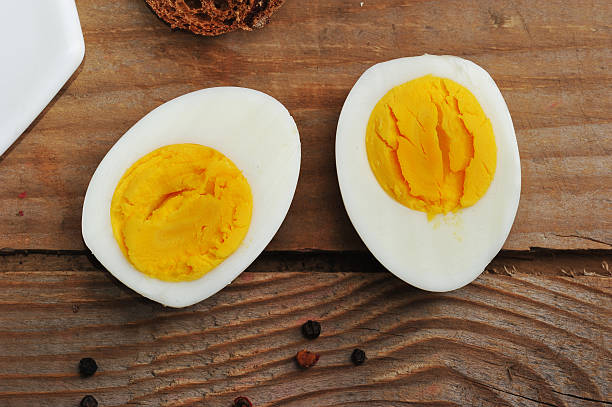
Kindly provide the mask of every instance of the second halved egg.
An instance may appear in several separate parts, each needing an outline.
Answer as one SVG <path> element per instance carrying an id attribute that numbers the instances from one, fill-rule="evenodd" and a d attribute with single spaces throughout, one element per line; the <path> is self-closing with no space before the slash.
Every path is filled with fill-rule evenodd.
<path id="1" fill-rule="evenodd" d="M 509 233 L 517 210 L 520 195 L 521 173 L 517 143 L 511 118 L 501 93 L 488 73 L 473 63 L 457 57 L 425 55 L 418 57 L 397 59 L 373 66 L 361 76 L 347 97 L 339 119 L 336 141 L 336 159 L 338 178 L 344 203 L 353 225 L 368 248 L 387 269 L 414 286 L 433 291 L 447 291 L 461 287 L 476 278 L 501 248 Z"/>

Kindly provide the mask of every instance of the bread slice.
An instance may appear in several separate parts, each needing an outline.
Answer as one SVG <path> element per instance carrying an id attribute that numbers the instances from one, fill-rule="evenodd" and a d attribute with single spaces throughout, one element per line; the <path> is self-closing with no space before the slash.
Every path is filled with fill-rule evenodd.
<path id="1" fill-rule="evenodd" d="M 285 0 L 145 0 L 153 11 L 173 28 L 185 29 L 201 35 L 215 36 L 239 29 L 250 30 L 263 27 L 268 21 L 273 12 L 281 6 Z"/>

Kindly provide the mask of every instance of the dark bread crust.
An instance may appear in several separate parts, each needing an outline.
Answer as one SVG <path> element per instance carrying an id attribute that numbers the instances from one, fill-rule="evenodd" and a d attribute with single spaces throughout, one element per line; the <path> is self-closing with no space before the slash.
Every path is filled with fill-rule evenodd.
<path id="1" fill-rule="evenodd" d="M 239 29 L 250 30 L 263 27 L 269 20 L 271 15 L 283 4 L 285 0 L 146 0 L 147 3 L 156 14 L 173 28 L 185 29 L 201 35 L 215 36 Z"/>

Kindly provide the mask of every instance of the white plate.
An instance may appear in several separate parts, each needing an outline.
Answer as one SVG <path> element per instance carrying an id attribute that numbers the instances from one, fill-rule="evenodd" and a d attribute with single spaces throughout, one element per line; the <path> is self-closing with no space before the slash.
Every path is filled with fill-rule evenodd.
<path id="1" fill-rule="evenodd" d="M 3 20 L 0 26 L 0 155 L 4 153 L 8 148 L 43 110 L 79 66 L 84 56 L 84 42 L 79 19 L 74 0 L 18 0 L 1 2 Z"/>

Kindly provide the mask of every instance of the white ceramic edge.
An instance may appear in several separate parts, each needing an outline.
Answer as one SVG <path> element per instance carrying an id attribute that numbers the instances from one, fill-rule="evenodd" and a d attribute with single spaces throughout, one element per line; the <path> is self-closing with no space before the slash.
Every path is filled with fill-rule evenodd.
<path id="1" fill-rule="evenodd" d="M 339 185 L 344 205 L 352 224 L 363 242 L 382 265 L 399 278 L 413 286 L 424 290 L 436 292 L 447 292 L 463 287 L 476 279 L 502 248 L 512 228 L 519 204 L 521 187 L 521 173 L 519 152 L 513 123 L 506 103 L 501 92 L 488 72 L 473 62 L 456 56 L 444 55 L 439 56 L 426 54 L 421 56 L 400 58 L 376 64 L 365 71 L 357 81 L 349 93 L 342 108 L 338 122 L 336 138 L 336 166 Z M 512 136 L 513 157 L 517 160 L 511 160 L 512 170 L 517 176 L 515 185 L 510 186 L 509 195 L 513 204 L 509 211 L 505 211 L 504 230 L 498 242 L 488 251 L 482 257 L 471 273 L 467 273 L 460 278 L 450 278 L 444 282 L 423 281 L 414 278 L 410 272 L 405 272 L 407 264 L 398 264 L 391 256 L 382 253 L 370 239 L 365 234 L 361 224 L 361 220 L 351 211 L 351 203 L 346 201 L 348 176 L 342 168 L 344 150 L 340 147 L 344 137 L 341 131 L 344 121 L 348 120 L 346 116 L 346 107 L 354 102 L 355 90 L 364 79 L 378 67 L 390 64 L 404 63 L 409 60 L 413 62 L 420 58 L 440 58 L 441 64 L 450 62 L 471 65 L 488 83 L 495 91 L 495 96 L 503 108 L 504 120 L 509 125 L 508 130 Z M 422 74 L 404 78 L 398 85 L 423 75 Z M 389 89 L 380 89 L 379 100 Z M 389 197 L 387 198 L 396 205 L 401 205 Z M 464 85 L 474 93 L 476 93 L 470 86 Z M 365 140 L 365 127 L 362 135 Z"/>
<path id="2" fill-rule="evenodd" d="M 84 40 L 75 1 L 73 0 L 61 0 L 65 2 L 72 3 L 72 7 L 70 11 L 73 15 L 69 20 L 71 24 L 67 29 L 73 33 L 71 37 L 76 40 L 69 49 L 67 55 L 68 59 L 64 69 L 62 77 L 49 88 L 40 99 L 38 103 L 31 104 L 34 106 L 23 121 L 17 125 L 12 136 L 0 140 L 0 156 L 14 143 L 50 102 L 55 96 L 76 70 L 83 60 L 85 52 L 85 47 Z"/>
<path id="3" fill-rule="evenodd" d="M 157 107 L 142 118 L 135 124 L 116 142 L 103 159 L 91 178 L 84 200 L 82 222 L 82 232 L 85 243 L 94 255 L 107 270 L 124 284 L 141 295 L 166 306 L 177 308 L 186 307 L 202 301 L 218 292 L 240 275 L 263 251 L 279 229 L 287 214 L 294 196 L 299 176 L 301 160 L 301 145 L 297 125 L 284 105 L 271 96 L 257 90 L 235 87 L 215 87 L 192 92 L 175 98 Z M 252 226 L 235 254 L 242 250 L 242 256 L 231 256 L 218 266 L 198 280 L 187 282 L 167 282 L 149 277 L 138 271 L 121 255 L 123 265 L 121 269 L 116 269 L 112 257 L 97 249 L 95 232 L 86 227 L 91 218 L 96 216 L 95 207 L 90 201 L 90 188 L 96 183 L 98 178 L 104 176 L 103 166 L 107 159 L 115 154 L 131 135 L 138 131 L 139 124 L 151 116 L 161 113 L 166 106 L 180 102 L 182 98 L 196 97 L 216 89 L 248 91 L 266 98 L 277 105 L 286 115 L 291 131 L 295 148 L 293 157 L 288 157 L 293 165 L 289 166 L 287 173 L 292 182 L 283 200 L 277 206 L 276 218 L 272 220 L 272 226 L 266 229 L 270 232 L 247 245 L 245 243 L 252 231 Z M 187 290 L 201 290 L 201 295 L 194 299 L 180 296 Z M 147 280 L 146 287 L 153 286 L 153 290 L 148 288 L 143 290 L 141 282 Z M 107 217 L 110 224 L 110 213 L 101 215 Z M 121 253 L 115 241 L 117 253 Z"/>

